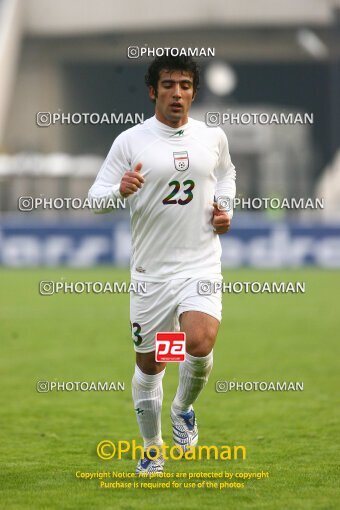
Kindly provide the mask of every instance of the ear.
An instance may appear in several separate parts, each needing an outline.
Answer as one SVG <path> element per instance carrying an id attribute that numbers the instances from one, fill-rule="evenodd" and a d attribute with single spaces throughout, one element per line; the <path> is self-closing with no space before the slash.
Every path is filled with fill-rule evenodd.
<path id="1" fill-rule="evenodd" d="M 196 96 L 196 92 L 193 92 L 192 101 L 193 102 Z"/>
<path id="2" fill-rule="evenodd" d="M 151 86 L 149 86 L 148 89 L 150 99 L 154 101 L 156 100 L 156 96 L 154 88 Z"/>

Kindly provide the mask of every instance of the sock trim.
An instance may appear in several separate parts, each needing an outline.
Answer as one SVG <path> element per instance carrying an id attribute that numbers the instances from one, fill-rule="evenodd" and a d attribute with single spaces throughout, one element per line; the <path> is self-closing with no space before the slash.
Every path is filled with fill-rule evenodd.
<path id="1" fill-rule="evenodd" d="M 141 371 L 141 370 L 136 363 L 135 367 L 135 371 L 134 376 L 136 383 L 148 389 L 152 389 L 157 387 L 162 381 L 163 378 L 165 374 L 165 368 L 162 372 L 153 375 L 147 374 Z"/>

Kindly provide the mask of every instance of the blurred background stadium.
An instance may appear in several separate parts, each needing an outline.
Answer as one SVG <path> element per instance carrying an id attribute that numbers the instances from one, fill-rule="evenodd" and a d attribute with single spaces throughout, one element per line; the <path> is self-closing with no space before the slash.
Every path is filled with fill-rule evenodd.
<path id="1" fill-rule="evenodd" d="M 147 95 L 143 77 L 151 58 L 127 59 L 127 47 L 215 47 L 215 58 L 198 58 L 202 71 L 201 87 L 192 111 L 193 117 L 204 121 L 206 112 L 257 113 L 289 112 L 313 116 L 313 123 L 286 125 L 250 123 L 243 125 L 227 122 L 222 125 L 229 139 L 231 155 L 238 172 L 238 197 L 323 198 L 325 208 L 292 210 L 245 209 L 236 211 L 231 234 L 222 239 L 224 245 L 223 266 L 296 267 L 309 264 L 325 267 L 340 267 L 340 0 L 288 0 L 284 2 L 223 0 L 196 2 L 191 0 L 165 12 L 162 3 L 65 0 L 0 0 L 0 262 L 6 266 L 68 265 L 85 266 L 106 263 L 127 266 L 129 258 L 129 214 L 127 209 L 97 217 L 87 210 L 66 210 L 19 212 L 18 196 L 49 197 L 85 197 L 115 137 L 133 124 L 63 124 L 37 126 L 37 112 L 141 114 L 146 118 L 153 115 L 153 106 Z"/>

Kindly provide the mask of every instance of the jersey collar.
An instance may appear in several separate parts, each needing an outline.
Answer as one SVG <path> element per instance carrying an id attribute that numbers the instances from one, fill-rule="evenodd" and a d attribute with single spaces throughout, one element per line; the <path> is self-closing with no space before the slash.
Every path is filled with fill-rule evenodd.
<path id="1" fill-rule="evenodd" d="M 191 119 L 189 118 L 186 124 L 178 128 L 173 128 L 161 122 L 154 115 L 151 119 L 153 127 L 162 138 L 171 139 L 171 140 L 182 139 L 188 134 L 191 122 L 190 123 Z"/>

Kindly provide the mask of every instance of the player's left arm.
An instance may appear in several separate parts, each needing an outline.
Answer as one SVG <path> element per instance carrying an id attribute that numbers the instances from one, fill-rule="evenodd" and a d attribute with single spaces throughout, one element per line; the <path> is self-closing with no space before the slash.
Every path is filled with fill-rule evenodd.
<path id="1" fill-rule="evenodd" d="M 220 133 L 219 153 L 220 153 L 218 164 L 215 173 L 217 180 L 215 191 L 215 201 L 213 205 L 213 215 L 212 222 L 215 234 L 223 234 L 229 231 L 231 220 L 233 216 L 233 204 L 236 193 L 236 173 L 235 168 L 231 160 L 229 150 L 227 137 L 223 131 L 219 127 Z"/>

